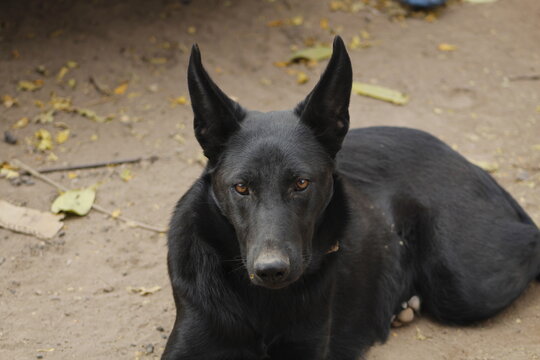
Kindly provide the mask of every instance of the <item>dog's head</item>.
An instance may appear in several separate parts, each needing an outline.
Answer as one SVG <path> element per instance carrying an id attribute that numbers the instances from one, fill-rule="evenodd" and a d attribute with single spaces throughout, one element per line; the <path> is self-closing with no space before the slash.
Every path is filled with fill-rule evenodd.
<path id="1" fill-rule="evenodd" d="M 194 116 L 195 135 L 208 159 L 207 171 L 211 178 L 213 197 L 222 213 L 234 227 L 245 264 L 252 282 L 273 289 L 282 288 L 297 280 L 308 266 L 315 251 L 327 251 L 313 246 L 313 240 L 320 218 L 333 196 L 334 160 L 349 126 L 348 110 L 352 81 L 352 70 L 350 60 L 341 37 L 336 37 L 333 46 L 333 54 L 326 69 L 318 83 L 309 95 L 294 110 L 264 113 L 246 110 L 223 93 L 211 79 L 203 67 L 199 50 L 196 44 L 192 50 L 188 72 L 188 81 Z"/>

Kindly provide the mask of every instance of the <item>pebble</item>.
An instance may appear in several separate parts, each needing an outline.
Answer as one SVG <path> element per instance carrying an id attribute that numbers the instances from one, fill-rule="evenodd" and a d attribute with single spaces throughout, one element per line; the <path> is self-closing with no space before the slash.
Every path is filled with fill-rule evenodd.
<path id="1" fill-rule="evenodd" d="M 154 352 L 154 348 L 153 344 L 149 344 L 145 346 L 145 349 L 146 355 L 151 354 Z"/>
<path id="2" fill-rule="evenodd" d="M 412 309 L 410 308 L 406 308 L 408 309 L 405 309 L 398 314 L 398 320 L 403 323 L 407 323 L 411 322 L 414 318 L 414 313 Z"/>
<path id="3" fill-rule="evenodd" d="M 8 144 L 13 145 L 17 144 L 17 139 L 14 134 L 13 134 L 9 131 L 5 131 L 4 134 L 4 141 Z"/>
<path id="4" fill-rule="evenodd" d="M 164 332 L 165 330 L 162 326 L 158 326 L 157 328 L 156 326 L 156 330 L 160 332 Z"/>

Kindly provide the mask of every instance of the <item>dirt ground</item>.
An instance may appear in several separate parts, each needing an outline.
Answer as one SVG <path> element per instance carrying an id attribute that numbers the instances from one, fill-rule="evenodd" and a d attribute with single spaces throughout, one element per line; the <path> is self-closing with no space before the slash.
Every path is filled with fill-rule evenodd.
<path id="1" fill-rule="evenodd" d="M 395 7 L 382 11 L 350 1 L 336 2 L 356 11 L 330 11 L 328 1 L 266 0 L 193 1 L 190 5 L 177 1 L 3 1 L 0 5 L 0 94 L 17 98 L 19 105 L 0 104 L 0 129 L 18 137 L 17 145 L 0 142 L 0 161 L 17 158 L 36 168 L 156 155 L 159 161 L 115 167 L 49 174 L 52 179 L 73 189 L 99 183 L 97 202 L 128 217 L 159 226 L 166 226 L 175 202 L 201 172 L 200 150 L 193 136 L 191 108 L 178 97 L 187 96 L 186 71 L 189 46 L 196 41 L 202 49 L 205 65 L 218 84 L 248 108 L 263 110 L 291 108 L 309 92 L 325 65 L 325 60 L 311 68 L 301 63 L 285 68 L 273 64 L 288 59 L 292 46 L 303 47 L 305 41 L 331 43 L 333 33 L 340 33 L 349 44 L 358 35 L 362 46 L 350 50 L 356 80 L 387 86 L 410 94 L 410 102 L 402 107 L 353 94 L 351 102 L 352 126 L 393 125 L 419 128 L 435 134 L 469 158 L 492 168 L 494 177 L 510 191 L 536 221 L 540 224 L 540 81 L 532 75 L 540 75 L 540 2 L 536 0 L 499 0 L 485 5 L 455 2 L 435 13 L 401 18 Z M 49 241 L 0 229 L 0 359 L 159 359 L 172 325 L 175 311 L 165 264 L 166 244 L 165 235 L 131 227 L 95 211 L 84 217 L 68 217 L 61 233 Z M 449 327 L 421 318 L 408 327 L 393 330 L 387 343 L 371 349 L 368 360 L 412 359 L 509 360 L 540 359 L 540 283 L 534 283 L 509 309 L 493 319 L 471 327 Z M 58 193 L 54 188 L 36 179 L 33 184 L 16 186 L 0 178 L 0 199 L 46 211 Z M 52 95 L 70 98 L 73 107 L 91 109 L 101 116 L 115 116 L 103 124 L 73 113 L 58 111 L 50 123 L 36 123 L 33 119 L 48 108 Z M 43 153 L 35 150 L 34 132 L 46 128 L 53 136 L 66 127 L 71 131 L 68 140 Z M 31 93 L 17 90 L 19 80 L 44 80 L 42 88 Z M 162 289 L 145 297 L 128 291 L 127 287 L 158 287 Z M 30 118 L 30 124 L 18 130 L 11 127 L 22 117 Z M 299 70 L 310 78 L 306 84 L 296 83 Z M 439 50 L 439 44 L 456 45 L 452 52 Z M 120 176 L 128 168 L 133 178 Z"/>

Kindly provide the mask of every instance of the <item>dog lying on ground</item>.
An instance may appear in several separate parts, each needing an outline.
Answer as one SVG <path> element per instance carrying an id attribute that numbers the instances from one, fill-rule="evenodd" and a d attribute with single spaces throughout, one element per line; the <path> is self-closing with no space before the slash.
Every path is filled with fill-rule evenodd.
<path id="1" fill-rule="evenodd" d="M 187 77 L 194 115 L 195 135 L 209 161 L 204 172 L 178 203 L 170 224 L 168 264 L 177 311 L 176 320 L 162 359 L 249 360 L 267 359 L 288 360 L 352 360 L 361 357 L 374 342 L 386 340 L 392 319 L 402 310 L 401 304 L 410 299 L 421 299 L 424 311 L 436 320 L 463 325 L 490 317 L 508 306 L 540 272 L 540 234 L 537 227 L 516 201 L 487 174 L 434 137 L 422 131 L 395 127 L 375 127 L 348 131 L 352 67 L 342 39 L 336 37 L 330 62 L 313 91 L 292 111 L 259 112 L 247 110 L 226 96 L 206 74 L 197 45 L 192 50 Z"/>

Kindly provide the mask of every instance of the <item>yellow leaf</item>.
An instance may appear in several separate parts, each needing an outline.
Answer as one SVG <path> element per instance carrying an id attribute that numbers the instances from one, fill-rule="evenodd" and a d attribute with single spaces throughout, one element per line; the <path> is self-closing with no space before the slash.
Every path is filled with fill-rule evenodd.
<path id="1" fill-rule="evenodd" d="M 449 52 L 450 51 L 454 51 L 458 48 L 456 47 L 458 46 L 446 43 L 442 43 L 438 45 L 438 50 L 443 51 Z"/>
<path id="2" fill-rule="evenodd" d="M 34 135 L 35 139 L 37 140 L 36 147 L 38 150 L 43 152 L 47 150 L 51 150 L 53 148 L 52 139 L 51 135 L 49 131 L 45 129 L 41 129 L 37 131 L 36 131 Z"/>
<path id="3" fill-rule="evenodd" d="M 53 109 L 46 111 L 39 114 L 34 118 L 34 121 L 37 123 L 41 123 L 45 124 L 46 123 L 50 123 L 54 121 L 54 118 L 55 110 Z"/>
<path id="4" fill-rule="evenodd" d="M 98 136 L 97 134 L 93 134 L 90 136 L 90 140 L 92 141 L 96 141 L 98 140 Z"/>
<path id="5" fill-rule="evenodd" d="M 302 16 L 296 16 L 292 18 L 291 19 L 291 23 L 296 26 L 298 26 L 302 25 L 304 20 Z"/>
<path id="6" fill-rule="evenodd" d="M 150 58 L 149 62 L 155 65 L 162 65 L 168 62 L 167 58 L 161 57 Z"/>
<path id="7" fill-rule="evenodd" d="M 301 60 L 306 60 L 319 61 L 330 58 L 332 54 L 332 49 L 327 46 L 317 46 L 315 47 L 307 48 L 299 50 L 295 52 L 290 56 L 289 61 L 290 62 Z"/>
<path id="8" fill-rule="evenodd" d="M 74 179 L 78 177 L 78 174 L 75 172 L 68 172 L 67 176 L 68 176 L 69 179 Z"/>
<path id="9" fill-rule="evenodd" d="M 398 105 L 403 105 L 407 104 L 409 100 L 409 96 L 401 92 L 391 89 L 380 86 L 374 85 L 358 82 L 353 82 L 352 90 L 359 95 L 366 96 L 385 101 Z"/>
<path id="10" fill-rule="evenodd" d="M 43 80 L 37 79 L 39 80 L 31 81 L 27 81 L 25 80 L 19 81 L 18 86 L 18 90 L 23 91 L 36 91 L 42 88 L 44 84 Z"/>
<path id="11" fill-rule="evenodd" d="M 298 84 L 304 84 L 309 81 L 309 77 L 303 72 L 298 72 L 297 77 L 296 79 Z"/>
<path id="12" fill-rule="evenodd" d="M 187 100 L 185 96 L 181 96 L 174 98 L 170 99 L 170 103 L 172 107 L 176 106 L 177 105 L 185 105 L 187 102 Z"/>
<path id="13" fill-rule="evenodd" d="M 18 172 L 7 168 L 0 168 L 0 177 L 4 177 L 7 179 L 11 179 L 19 177 L 20 175 Z"/>
<path id="14" fill-rule="evenodd" d="M 133 177 L 133 175 L 130 169 L 126 168 L 125 169 L 124 168 L 120 174 L 120 178 L 124 181 L 127 182 L 131 180 Z"/>
<path id="15" fill-rule="evenodd" d="M 3 105 L 7 108 L 10 108 L 15 105 L 18 105 L 18 100 L 9 95 L 4 95 L 2 98 Z"/>
<path id="16" fill-rule="evenodd" d="M 71 212 L 76 214 L 82 216 L 86 215 L 91 209 L 95 199 L 96 193 L 95 187 L 91 187 L 78 190 L 70 190 L 63 193 L 56 198 L 51 207 L 51 211 L 54 213 L 65 212 Z"/>
<path id="17" fill-rule="evenodd" d="M 70 131 L 68 128 L 57 133 L 56 138 L 56 142 L 59 144 L 61 144 L 67 141 L 69 137 L 70 133 Z"/>
<path id="18" fill-rule="evenodd" d="M 114 89 L 114 93 L 117 95 L 123 95 L 126 91 L 128 88 L 128 82 L 124 82 L 122 83 Z"/>
<path id="19" fill-rule="evenodd" d="M 47 155 L 47 156 L 46 160 L 50 162 L 54 162 L 58 161 L 58 157 L 55 153 L 51 152 Z"/>
<path id="20" fill-rule="evenodd" d="M 74 61 L 69 61 L 65 64 L 71 69 L 78 67 L 78 63 Z"/>
<path id="21" fill-rule="evenodd" d="M 111 217 L 115 219 L 117 219 L 121 214 L 121 210 L 119 209 L 117 209 L 111 212 Z"/>
<path id="22" fill-rule="evenodd" d="M 322 18 L 320 21 L 320 28 L 324 30 L 328 30 L 329 28 L 329 20 L 326 18 Z"/>
<path id="23" fill-rule="evenodd" d="M 24 117 L 20 119 L 14 124 L 12 126 L 13 129 L 21 129 L 27 126 L 29 122 L 29 118 L 28 117 Z"/>
<path id="24" fill-rule="evenodd" d="M 57 75 L 56 80 L 59 84 L 62 81 L 65 76 L 69 71 L 69 68 L 67 66 L 63 66 L 60 70 L 58 74 Z"/>
<path id="25" fill-rule="evenodd" d="M 277 67 L 283 68 L 288 66 L 288 62 L 284 62 L 283 61 L 279 62 L 274 62 L 273 65 Z"/>

